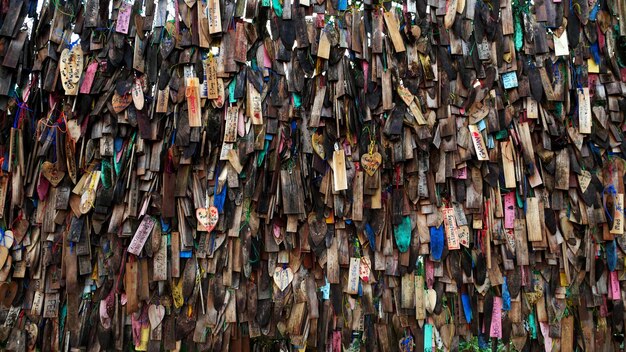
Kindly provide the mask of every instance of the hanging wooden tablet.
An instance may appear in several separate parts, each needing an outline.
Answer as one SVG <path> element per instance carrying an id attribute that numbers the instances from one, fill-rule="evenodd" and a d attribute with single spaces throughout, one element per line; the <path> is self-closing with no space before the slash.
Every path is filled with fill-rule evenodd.
<path id="1" fill-rule="evenodd" d="M 6 202 L 8 191 L 8 179 L 9 179 L 7 175 L 1 175 L 0 178 L 0 219 L 4 218 L 4 215 Z"/>
<path id="2" fill-rule="evenodd" d="M 128 248 L 128 252 L 137 256 L 139 256 L 148 237 L 152 232 L 153 228 L 157 221 L 150 216 L 144 216 L 131 241 Z"/>
<path id="3" fill-rule="evenodd" d="M 343 149 L 336 149 L 333 154 L 333 189 L 336 191 L 340 191 L 348 189 L 347 182 L 346 167 L 345 158 L 345 154 Z"/>
<path id="4" fill-rule="evenodd" d="M 9 146 L 7 172 L 12 172 L 13 168 L 17 163 L 19 150 L 18 147 L 18 132 L 17 128 L 12 127 L 10 130 L 9 139 Z"/>
<path id="5" fill-rule="evenodd" d="M 188 111 L 187 112 L 189 120 L 189 127 L 202 127 L 201 112 L 200 89 L 199 85 L 199 81 L 197 77 L 190 77 L 185 80 L 186 87 L 185 88 L 185 96 L 187 104 Z"/>
<path id="6" fill-rule="evenodd" d="M 163 90 L 158 90 L 157 93 L 157 101 L 156 108 L 155 112 L 160 113 L 165 113 L 168 111 L 169 95 L 169 86 L 165 86 L 167 87 Z"/>
<path id="7" fill-rule="evenodd" d="M 345 293 L 349 294 L 358 294 L 359 288 L 359 281 L 360 281 L 359 277 L 360 259 L 352 257 L 354 258 L 350 258 L 348 273 L 348 280 Z"/>
<path id="8" fill-rule="evenodd" d="M 155 281 L 167 281 L 167 238 L 166 234 L 161 236 L 160 245 L 158 251 L 154 254 L 153 259 L 153 275 L 152 279 Z"/>
<path id="9" fill-rule="evenodd" d="M 135 42 L 133 56 L 133 69 L 144 74 L 145 70 L 145 58 L 144 54 L 145 50 L 145 43 L 138 33 L 135 37 Z"/>
<path id="10" fill-rule="evenodd" d="M 453 208 L 444 207 L 442 209 L 442 213 L 447 241 L 448 249 L 453 250 L 460 249 L 460 245 L 458 236 L 457 229 L 456 221 Z"/>
<path id="11" fill-rule="evenodd" d="M 247 56 L 248 46 L 247 39 L 243 22 L 237 22 L 236 27 L 234 39 L 234 45 L 235 45 L 233 58 L 236 62 L 245 63 L 247 59 L 246 54 Z"/>
<path id="12" fill-rule="evenodd" d="M 122 0 L 118 11 L 116 27 L 116 32 L 124 34 L 128 34 L 129 26 L 132 13 L 132 4 L 128 3 L 124 0 Z"/>
<path id="13" fill-rule="evenodd" d="M 246 116 L 251 120 L 253 125 L 263 125 L 262 106 L 261 95 L 252 84 L 248 82 L 246 92 Z"/>
<path id="14" fill-rule="evenodd" d="M 134 105 L 137 110 L 142 110 L 144 106 L 144 100 L 143 87 L 141 81 L 141 79 L 135 79 L 134 82 L 131 92 Z"/>
<path id="15" fill-rule="evenodd" d="M 415 280 L 415 291 L 414 289 L 415 297 L 415 317 L 420 325 L 421 325 L 426 318 L 426 314 L 424 298 L 424 277 L 418 274 L 414 276 Z"/>
<path id="16" fill-rule="evenodd" d="M 45 293 L 45 300 L 43 313 L 43 317 L 48 318 L 58 318 L 58 310 L 60 295 L 57 291 L 57 293 Z"/>
<path id="17" fill-rule="evenodd" d="M 503 170 L 505 183 L 505 188 L 516 188 L 515 163 L 515 153 L 513 145 L 510 141 L 505 141 L 501 143 L 502 159 Z"/>
<path id="18" fill-rule="evenodd" d="M 416 287 L 414 275 L 413 273 L 408 273 L 403 275 L 401 279 L 401 307 L 405 309 L 411 309 L 415 307 L 415 289 Z"/>
<path id="19" fill-rule="evenodd" d="M 610 231 L 611 234 L 617 234 L 622 235 L 624 232 L 624 195 L 621 193 L 616 193 L 614 200 L 615 204 L 614 205 L 615 208 L 613 220 L 613 225 Z"/>
<path id="20" fill-rule="evenodd" d="M 239 110 L 236 106 L 232 106 L 227 108 L 225 119 L 224 132 L 224 143 L 233 143 L 237 141 L 237 123 L 239 114 Z"/>
<path id="21" fill-rule="evenodd" d="M 333 284 L 337 284 L 341 281 L 339 281 L 340 270 L 339 266 L 338 249 L 338 242 L 335 238 L 327 249 L 326 252 L 326 276 L 329 283 Z"/>
<path id="22" fill-rule="evenodd" d="M 406 50 L 405 46 L 399 31 L 399 26 L 393 12 L 385 11 L 383 16 L 392 42 L 395 50 L 397 53 L 402 52 Z"/>
<path id="23" fill-rule="evenodd" d="M 578 108 L 578 112 L 579 132 L 582 134 L 590 134 L 592 131 L 592 124 L 591 105 L 589 93 L 589 88 L 585 87 L 577 90 Z"/>
<path id="24" fill-rule="evenodd" d="M 352 191 L 354 202 L 353 200 L 351 219 L 355 221 L 363 221 L 363 207 L 364 209 L 363 202 L 364 201 L 363 194 L 363 178 L 364 180 L 363 172 L 359 170 L 356 173 L 354 179 Z"/>
<path id="25" fill-rule="evenodd" d="M 172 232 L 171 237 L 171 249 L 170 247 L 171 259 L 170 263 L 171 275 L 173 277 L 180 277 L 180 236 L 179 232 Z"/>
<path id="26" fill-rule="evenodd" d="M 210 34 L 216 34 L 222 32 L 222 24 L 220 4 L 220 0 L 207 0 L 207 8 L 208 28 Z"/>
<path id="27" fill-rule="evenodd" d="M 527 97 L 525 102 L 526 104 L 526 114 L 527 118 L 532 119 L 536 119 L 539 117 L 538 110 L 538 105 L 536 100 L 535 100 L 531 97 Z"/>
<path id="28" fill-rule="evenodd" d="M 197 5 L 198 28 L 199 34 L 198 33 L 199 41 L 199 46 L 202 48 L 209 48 L 211 41 L 209 26 L 208 9 L 208 0 L 197 0 L 198 7 Z"/>
<path id="29" fill-rule="evenodd" d="M 526 228 L 528 231 L 528 240 L 532 242 L 541 241 L 543 240 L 542 231 L 539 215 L 539 198 L 535 197 L 528 197 L 526 200 Z"/>
<path id="30" fill-rule="evenodd" d="M 558 189 L 566 191 L 569 190 L 570 180 L 570 157 L 568 149 L 562 149 L 561 151 L 557 152 L 556 161 L 555 185 L 555 189 Z"/>
<path id="31" fill-rule="evenodd" d="M 219 95 L 218 89 L 217 68 L 215 57 L 214 59 L 212 55 L 208 55 L 210 56 L 206 59 L 207 64 L 206 65 L 207 95 L 207 98 L 213 100 L 218 99 Z"/>
<path id="32" fill-rule="evenodd" d="M 476 125 L 470 124 L 468 126 L 476 155 L 479 160 L 483 160 L 488 161 L 489 157 L 485 143 L 483 137 L 481 133 Z"/>
<path id="33" fill-rule="evenodd" d="M 317 57 L 325 59 L 328 59 L 330 54 L 330 41 L 328 37 L 327 31 L 324 29 L 322 29 L 320 34 L 317 53 Z"/>
<path id="34" fill-rule="evenodd" d="M 452 0 L 446 2 L 446 7 L 444 19 L 444 26 L 447 30 L 451 28 L 456 16 L 457 10 L 457 5 L 459 2 L 464 3 L 464 1 L 462 0 Z"/>

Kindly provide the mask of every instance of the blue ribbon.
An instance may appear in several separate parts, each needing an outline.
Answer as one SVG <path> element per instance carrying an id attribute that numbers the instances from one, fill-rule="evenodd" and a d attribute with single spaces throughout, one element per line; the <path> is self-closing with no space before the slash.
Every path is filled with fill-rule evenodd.
<path id="1" fill-rule="evenodd" d="M 615 240 L 611 240 L 613 241 L 607 241 L 605 245 L 605 249 L 607 260 L 607 265 L 609 269 L 611 272 L 615 271 L 617 264 L 617 258 L 616 245 Z"/>
<path id="2" fill-rule="evenodd" d="M 1 228 L 0 229 L 0 242 L 2 245 L 6 245 L 4 238 L 5 236 L 5 230 Z"/>
<path id="3" fill-rule="evenodd" d="M 510 294 L 508 288 L 507 279 L 508 278 L 504 277 L 504 281 L 502 287 L 502 302 L 503 300 L 502 310 L 507 311 L 511 310 L 511 299 Z"/>
<path id="4" fill-rule="evenodd" d="M 23 108 L 25 110 L 31 112 L 34 112 L 26 106 L 25 102 L 21 101 L 14 89 L 13 91 L 12 89 L 10 96 L 12 96 L 15 100 L 17 104 L 17 109 L 14 118 L 13 124 L 13 128 L 17 128 L 18 126 L 19 117 Z"/>
<path id="5" fill-rule="evenodd" d="M 160 218 L 160 220 L 162 232 L 167 233 L 168 233 L 171 231 L 169 222 L 162 218 Z"/>
<path id="6" fill-rule="evenodd" d="M 603 205 L 605 212 L 610 221 L 614 220 L 613 219 L 609 212 L 607 207 L 606 204 L 605 194 L 608 192 L 610 195 L 615 196 L 617 193 L 615 187 L 611 184 L 604 188 L 604 189 L 602 193 L 602 197 Z M 620 211 L 623 212 L 623 209 L 616 209 L 616 211 Z"/>
<path id="7" fill-rule="evenodd" d="M 431 227 L 429 228 L 431 244 L 431 255 L 434 260 L 440 260 L 443 252 L 444 246 L 444 230 L 443 224 L 438 227 Z"/>
<path id="8" fill-rule="evenodd" d="M 469 295 L 466 293 L 462 293 L 461 300 L 462 298 L 462 303 L 464 311 L 465 318 L 468 324 L 471 323 L 472 319 L 472 313 L 470 299 Z"/>
<path id="9" fill-rule="evenodd" d="M 596 2 L 595 6 L 594 6 L 590 12 L 589 16 L 589 20 L 594 21 L 595 23 L 600 7 L 600 2 Z"/>
<path id="10" fill-rule="evenodd" d="M 365 232 L 369 242 L 372 248 L 376 248 L 375 234 L 370 224 L 366 222 L 364 232 Z"/>
<path id="11" fill-rule="evenodd" d="M 74 46 L 80 42 L 80 38 L 72 42 L 70 42 L 65 39 L 63 39 L 68 46 L 69 50 L 72 50 Z"/>
<path id="12" fill-rule="evenodd" d="M 597 41 L 590 45 L 590 51 L 595 62 L 599 65 L 601 61 L 601 58 L 599 45 Z"/>
<path id="13" fill-rule="evenodd" d="M 223 213 L 223 209 L 225 201 L 227 186 L 227 184 L 225 184 L 220 193 L 217 193 L 219 182 L 219 176 L 221 169 L 220 171 L 219 162 L 218 164 L 215 175 L 214 196 L 214 205 L 218 210 L 219 213 Z"/>

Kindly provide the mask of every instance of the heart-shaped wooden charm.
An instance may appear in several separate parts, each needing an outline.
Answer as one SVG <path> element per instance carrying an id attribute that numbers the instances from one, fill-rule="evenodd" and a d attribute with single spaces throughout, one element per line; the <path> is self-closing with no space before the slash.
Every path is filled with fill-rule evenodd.
<path id="1" fill-rule="evenodd" d="M 45 178 L 55 187 L 61 182 L 65 175 L 65 172 L 59 170 L 56 163 L 52 163 L 47 161 L 42 164 L 42 172 Z"/>
<path id="2" fill-rule="evenodd" d="M 323 144 L 324 140 L 324 136 L 323 135 L 318 133 L 314 133 L 311 137 L 312 141 L 312 147 L 315 152 L 321 159 L 325 159 L 326 157 L 324 148 Z"/>
<path id="3" fill-rule="evenodd" d="M 310 213 L 308 217 L 308 224 L 310 236 L 313 242 L 316 246 L 320 244 L 325 239 L 327 231 L 327 226 L 326 222 L 322 219 L 318 218 L 315 213 Z"/>
<path id="4" fill-rule="evenodd" d="M 96 195 L 94 190 L 88 190 L 82 194 L 80 200 L 79 210 L 82 215 L 86 214 L 92 209 L 92 205 L 95 203 Z"/>
<path id="5" fill-rule="evenodd" d="M 149 306 L 148 311 L 148 315 L 151 327 L 151 329 L 154 329 L 160 325 L 164 317 L 165 313 L 165 307 L 162 305 L 155 305 L 153 304 Z"/>
<path id="6" fill-rule="evenodd" d="M 453 324 L 444 324 L 440 329 L 440 333 L 442 341 L 447 350 L 449 350 L 452 343 L 452 338 L 454 337 L 455 331 L 455 325 Z"/>
<path id="7" fill-rule="evenodd" d="M 28 347 L 27 350 L 32 351 L 34 351 L 37 340 L 38 333 L 38 329 L 37 324 L 33 323 L 29 324 L 27 324 L 24 328 L 27 334 Z"/>
<path id="8" fill-rule="evenodd" d="M 436 305 L 437 299 L 437 295 L 435 290 L 433 289 L 427 289 L 424 296 L 425 300 L 425 307 L 428 312 L 431 313 L 434 311 Z"/>
<path id="9" fill-rule="evenodd" d="M 275 283 L 281 291 L 284 291 L 291 283 L 293 281 L 294 275 L 290 267 L 284 268 L 277 267 L 274 272 L 273 279 Z"/>
<path id="10" fill-rule="evenodd" d="M 17 293 L 18 289 L 17 282 L 12 280 L 11 282 L 7 282 L 0 284 L 0 301 L 4 307 L 10 307 Z"/>
<path id="11" fill-rule="evenodd" d="M 511 341 L 513 345 L 517 351 L 521 351 L 524 347 L 526 344 L 527 336 L 525 335 L 518 337 L 511 337 Z"/>
<path id="12" fill-rule="evenodd" d="M 218 222 L 219 218 L 219 213 L 216 207 L 212 206 L 208 208 L 198 208 L 196 211 L 196 216 L 198 223 L 197 230 L 210 232 L 214 229 Z"/>
<path id="13" fill-rule="evenodd" d="M 375 152 L 373 153 L 367 153 L 362 155 L 361 160 L 361 166 L 366 172 L 369 176 L 373 176 L 376 172 L 380 166 L 382 162 L 382 158 L 381 153 Z"/>

